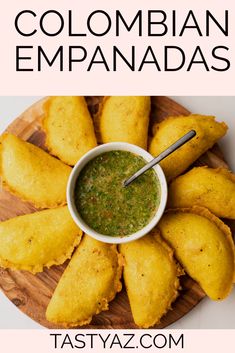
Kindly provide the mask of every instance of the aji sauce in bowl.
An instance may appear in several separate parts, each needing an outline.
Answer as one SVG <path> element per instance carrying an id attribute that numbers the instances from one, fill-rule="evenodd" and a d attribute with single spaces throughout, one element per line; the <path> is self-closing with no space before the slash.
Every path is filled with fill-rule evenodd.
<path id="1" fill-rule="evenodd" d="M 148 152 L 134 145 L 126 143 L 108 143 L 95 148 L 82 157 L 73 169 L 68 183 L 67 192 L 68 207 L 74 220 L 81 229 L 87 234 L 101 241 L 112 243 L 122 243 L 137 239 L 146 234 L 156 225 L 164 211 L 167 197 L 167 186 L 164 174 L 160 166 L 156 166 L 142 175 L 128 186 L 123 186 L 123 182 L 141 168 L 153 158 Z"/>

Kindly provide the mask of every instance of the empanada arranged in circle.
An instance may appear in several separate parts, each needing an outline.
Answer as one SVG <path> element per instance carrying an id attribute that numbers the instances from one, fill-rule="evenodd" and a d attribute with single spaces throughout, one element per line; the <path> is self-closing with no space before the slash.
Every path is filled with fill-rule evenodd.
<path id="1" fill-rule="evenodd" d="M 226 298 L 229 294 L 232 288 L 234 273 L 234 245 L 231 232 L 228 226 L 224 224 L 221 220 L 209 212 L 207 209 L 195 206 L 194 208 L 169 210 L 162 218 L 158 226 L 162 236 L 165 240 L 174 250 L 175 256 L 189 276 L 199 283 L 201 287 L 212 300 L 218 300 Z"/>
<path id="2" fill-rule="evenodd" d="M 86 235 L 85 234 L 82 240 L 60 280 L 48 306 L 46 313 L 47 320 L 68 327 L 81 326 L 90 323 L 94 315 L 109 308 L 108 304 L 122 288 L 120 280 L 122 272 L 122 262 L 119 254 L 117 253 L 116 246 L 100 242 Z"/>
<path id="3" fill-rule="evenodd" d="M 23 141 L 18 137 L 9 133 L 7 133 L 1 136 L 0 155 L 0 172 L 3 182 L 9 190 L 24 200 L 29 201 L 35 206 L 39 208 L 52 208 L 66 204 L 66 190 L 68 179 L 72 169 L 40 148 L 30 143 Z"/>
<path id="4" fill-rule="evenodd" d="M 217 169 L 205 167 L 196 167 L 183 175 L 178 177 L 171 183 L 169 188 L 168 207 L 173 208 L 198 206 L 202 206 L 208 208 L 213 213 L 219 217 L 226 218 L 235 219 L 235 174 L 224 168 L 219 168 Z"/>
<path id="5" fill-rule="evenodd" d="M 82 232 L 74 222 L 66 206 L 54 209 L 50 209 L 37 212 L 12 218 L 6 221 L 0 222 L 0 267 L 9 268 L 17 270 L 26 270 L 35 273 L 43 271 L 43 267 L 50 267 L 53 265 L 59 265 L 72 256 L 73 249 L 80 243 Z"/>
<path id="6" fill-rule="evenodd" d="M 74 96 L 57 96 L 55 97 L 50 97 L 44 104 L 44 112 L 43 127 L 46 133 L 46 145 L 51 153 L 63 161 L 63 162 L 72 166 L 76 164 L 77 162 L 84 154 L 97 145 L 97 143 L 92 120 L 84 97 Z"/>
<path id="7" fill-rule="evenodd" d="M 178 275 L 182 274 L 182 271 L 173 258 L 173 252 L 169 246 L 160 237 L 159 233 L 156 229 L 142 238 L 125 244 L 120 244 L 120 250 L 124 258 L 124 279 L 134 321 L 139 327 L 148 328 L 158 323 L 163 315 L 170 309 L 172 304 L 178 295 L 178 291 L 180 287 Z"/>
<path id="8" fill-rule="evenodd" d="M 154 134 L 149 146 L 149 152 L 154 156 L 156 156 L 162 152 L 181 137 L 191 130 L 196 130 L 196 136 L 176 151 L 163 160 L 160 164 L 163 169 L 168 181 L 173 179 L 184 172 L 187 168 L 216 143 L 221 137 L 225 135 L 227 128 L 226 124 L 223 122 L 217 122 L 213 116 L 208 116 L 192 114 L 188 116 L 181 116 L 169 117 L 160 123 L 155 125 Z"/>
<path id="9" fill-rule="evenodd" d="M 96 117 L 98 129 L 100 134 L 102 143 L 117 142 L 125 142 L 134 144 L 145 149 L 147 148 L 148 131 L 150 108 L 151 104 L 150 97 L 144 96 L 114 96 L 110 97 L 105 97 L 102 103 L 99 111 Z"/>

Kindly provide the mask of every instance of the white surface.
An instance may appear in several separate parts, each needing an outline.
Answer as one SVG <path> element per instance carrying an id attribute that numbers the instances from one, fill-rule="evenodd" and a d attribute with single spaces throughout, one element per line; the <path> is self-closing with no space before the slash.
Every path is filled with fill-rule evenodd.
<path id="1" fill-rule="evenodd" d="M 74 200 L 74 191 L 77 178 L 81 171 L 84 167 L 89 161 L 103 153 L 115 150 L 129 151 L 144 158 L 145 162 L 150 162 L 152 160 L 152 156 L 145 150 L 135 145 L 129 143 L 119 142 L 114 142 L 101 145 L 87 152 L 79 161 L 74 167 L 69 179 L 67 189 L 67 201 L 69 209 L 74 221 L 83 232 L 100 241 L 108 243 L 114 243 L 118 244 L 125 243 L 138 239 L 149 233 L 157 224 L 160 220 L 164 212 L 166 206 L 167 198 L 167 184 L 165 176 L 159 164 L 153 167 L 160 183 L 161 191 L 161 198 L 159 206 L 157 209 L 153 218 L 145 227 L 135 233 L 125 237 L 111 237 L 107 235 L 100 234 L 87 225 L 79 214 L 76 206 Z"/>
<path id="2" fill-rule="evenodd" d="M 218 120 L 227 122 L 229 128 L 229 132 L 220 144 L 232 169 L 235 170 L 235 97 L 172 97 L 191 111 L 195 113 L 209 114 L 216 115 Z M 235 328 L 235 317 L 234 313 L 235 303 L 235 288 L 229 298 L 221 302 L 213 302 L 206 298 L 199 303 L 190 313 L 169 327 L 173 329 L 186 328 L 196 328 L 200 329 L 213 328 Z M 42 328 L 37 324 L 29 318 L 23 314 L 0 292 L 0 329 L 3 328 Z M 22 112 L 31 104 L 42 97 L 0 97 L 0 133 L 4 130 L 10 122 Z"/>

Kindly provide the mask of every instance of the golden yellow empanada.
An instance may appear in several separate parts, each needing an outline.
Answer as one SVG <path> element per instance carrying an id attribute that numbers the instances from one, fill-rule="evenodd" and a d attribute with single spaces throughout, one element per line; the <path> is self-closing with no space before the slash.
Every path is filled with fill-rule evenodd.
<path id="1" fill-rule="evenodd" d="M 151 104 L 150 97 L 136 96 L 113 96 L 104 98 L 104 99 L 97 117 L 102 143 L 115 142 L 126 142 L 131 143 L 146 149 L 147 147 L 148 130 L 150 109 Z"/>
<path id="2" fill-rule="evenodd" d="M 46 313 L 47 320 L 68 327 L 81 326 L 89 323 L 94 315 L 99 313 L 104 310 L 108 310 L 108 303 L 113 300 L 117 292 L 121 291 L 121 284 L 120 280 L 122 269 L 120 262 L 120 255 L 117 254 L 116 246 L 100 242 L 86 235 L 85 234 L 78 248 L 75 252 L 69 264 L 61 278 L 48 306 Z"/>
<path id="3" fill-rule="evenodd" d="M 154 156 L 158 155 L 190 130 L 196 130 L 196 136 L 165 159 L 160 163 L 168 180 L 171 180 L 182 173 L 195 161 L 204 153 L 215 144 L 217 140 L 224 136 L 227 130 L 227 127 L 225 123 L 216 122 L 214 116 L 192 115 L 187 116 L 182 116 L 170 117 L 155 126 L 155 133 L 149 147 L 149 152 Z"/>
<path id="4" fill-rule="evenodd" d="M 44 107 L 45 116 L 43 120 L 43 126 L 46 132 L 46 144 L 50 152 L 66 163 L 73 166 L 84 154 L 97 145 L 92 119 L 88 110 L 84 97 L 74 96 L 59 96 L 55 97 L 51 97 L 45 102 Z"/>
<path id="5" fill-rule="evenodd" d="M 71 257 L 74 247 L 78 245 L 80 241 L 82 233 L 72 219 L 68 210 L 67 206 L 42 211 L 13 218 L 6 221 L 0 222 L 0 266 L 18 270 L 27 270 L 34 273 L 43 271 L 43 267 L 49 267 L 61 264 L 67 259 Z"/>
<path id="6" fill-rule="evenodd" d="M 212 212 L 219 217 L 226 218 L 235 219 L 235 175 L 223 168 L 216 169 L 205 167 L 195 167 L 187 173 L 175 179 L 170 185 L 169 190 L 168 206 L 173 208 L 184 207 L 191 207 L 195 205 L 206 207 Z"/>
<path id="7" fill-rule="evenodd" d="M 224 299 L 230 292 L 232 287 L 234 272 L 234 246 L 230 229 L 218 218 L 209 212 L 207 209 L 196 206 L 190 209 L 177 209 L 168 211 L 163 217 L 158 225 L 163 237 L 175 251 L 175 255 L 178 260 L 187 273 L 196 281 L 197 281 L 205 292 L 211 299 L 216 300 Z"/>
<path id="8" fill-rule="evenodd" d="M 173 252 L 165 242 L 160 237 L 159 233 L 154 229 L 149 235 L 135 241 L 120 245 L 120 250 L 124 258 L 124 278 L 133 317 L 136 324 L 140 327 L 147 328 L 159 322 L 161 317 L 170 309 L 172 302 L 177 298 L 179 286 L 179 281 L 178 277 L 181 273 L 179 267 L 175 262 L 173 258 Z"/>
<path id="9" fill-rule="evenodd" d="M 8 187 L 10 191 L 21 197 L 23 199 L 32 202 L 36 207 L 43 208 L 50 208 L 66 204 L 66 187 L 69 176 L 72 169 L 57 159 L 51 156 L 40 148 L 30 143 L 26 142 L 11 134 L 7 133 L 1 136 L 0 161 L 0 172 L 3 183 Z"/>

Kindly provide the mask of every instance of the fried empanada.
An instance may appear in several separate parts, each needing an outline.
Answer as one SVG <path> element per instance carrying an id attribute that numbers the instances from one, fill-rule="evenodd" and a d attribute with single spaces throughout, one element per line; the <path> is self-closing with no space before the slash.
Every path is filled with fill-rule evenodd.
<path id="1" fill-rule="evenodd" d="M 43 127 L 46 133 L 46 144 L 50 152 L 67 164 L 74 166 L 82 156 L 91 149 L 95 147 L 97 143 L 92 120 L 84 97 L 74 96 L 58 96 L 56 97 L 51 97 L 45 102 L 44 107 L 45 116 L 43 120 Z"/>
<path id="2" fill-rule="evenodd" d="M 149 122 L 150 106 L 151 106 L 150 97 L 146 96 L 113 96 L 104 98 L 102 105 L 96 119 L 98 122 L 98 127 L 101 137 L 101 143 L 116 142 L 127 142 L 141 147 L 145 149 L 147 148 L 148 129 Z"/>
<path id="3" fill-rule="evenodd" d="M 86 235 L 85 235 L 60 280 L 48 306 L 46 313 L 47 320 L 68 327 L 81 326 L 90 323 L 94 315 L 108 309 L 108 303 L 113 300 L 117 292 L 121 291 L 121 284 L 120 280 L 122 269 L 120 255 L 117 254 L 116 246 L 100 242 Z"/>
<path id="4" fill-rule="evenodd" d="M 171 183 L 169 190 L 168 206 L 173 208 L 186 207 L 191 207 L 195 205 L 206 207 L 213 213 L 219 217 L 226 218 L 235 219 L 235 175 L 226 169 L 222 168 L 216 169 L 205 167 L 195 167 L 184 175 L 180 176 Z"/>
<path id="5" fill-rule="evenodd" d="M 1 136 L 0 161 L 0 172 L 3 182 L 10 191 L 25 200 L 33 203 L 36 207 L 43 208 L 50 208 L 66 204 L 66 187 L 69 176 L 72 169 L 57 159 L 53 157 L 38 147 L 22 140 L 16 136 L 7 133 Z"/>
<path id="6" fill-rule="evenodd" d="M 70 258 L 75 246 L 79 244 L 81 238 L 82 232 L 76 225 L 70 215 L 67 206 L 46 210 L 16 217 L 0 223 L 0 267 L 9 268 L 17 270 L 27 270 L 33 273 L 42 272 L 44 267 L 50 267 L 54 265 L 62 264 L 66 259 Z"/>
<path id="7" fill-rule="evenodd" d="M 211 116 L 195 115 L 191 115 L 187 116 L 182 116 L 170 117 L 155 126 L 155 133 L 153 138 L 150 143 L 149 152 L 154 156 L 156 156 L 166 149 L 178 139 L 191 130 L 196 130 L 196 135 L 195 137 L 166 158 L 160 163 L 168 180 L 171 180 L 182 173 L 195 161 L 204 153 L 215 144 L 217 140 L 224 136 L 227 130 L 227 127 L 225 123 L 220 123 L 215 121 L 215 117 Z"/>
<path id="8" fill-rule="evenodd" d="M 139 327 L 147 328 L 159 323 L 161 318 L 171 307 L 171 305 L 178 295 L 179 283 L 178 276 L 182 273 L 179 267 L 175 262 L 173 258 L 173 252 L 165 242 L 160 237 L 159 233 L 155 229 L 151 233 L 144 237 L 135 241 L 120 245 L 120 250 L 124 258 L 124 278 L 130 304 L 134 321 Z"/>
<path id="9" fill-rule="evenodd" d="M 234 271 L 234 245 L 230 229 L 218 218 L 212 214 L 207 209 L 196 206 L 190 209 L 181 209 L 169 210 L 163 217 L 158 225 L 162 236 L 175 251 L 175 256 L 185 270 L 194 280 L 198 282 L 207 295 L 213 300 L 218 300 L 226 298 L 231 290 L 233 281 Z"/>

